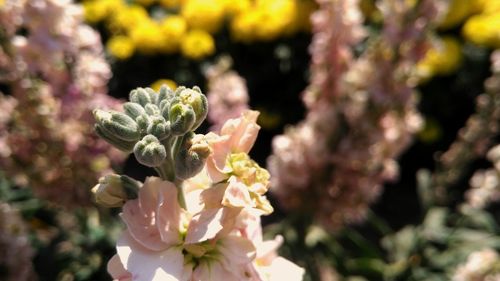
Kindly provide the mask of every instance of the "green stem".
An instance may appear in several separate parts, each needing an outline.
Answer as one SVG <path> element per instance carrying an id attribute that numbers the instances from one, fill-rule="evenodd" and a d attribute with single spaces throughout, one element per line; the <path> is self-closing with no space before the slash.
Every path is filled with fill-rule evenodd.
<path id="1" fill-rule="evenodd" d="M 182 184 L 183 181 L 181 180 L 176 179 L 175 184 L 177 188 L 178 194 L 178 200 L 179 204 L 183 209 L 187 210 L 187 206 L 184 192 Z"/>
<path id="2" fill-rule="evenodd" d="M 179 204 L 183 209 L 187 210 L 187 206 L 184 191 L 182 185 L 182 180 L 177 179 L 175 172 L 175 161 L 176 147 L 178 147 L 180 142 L 182 141 L 182 137 L 177 137 L 174 142 L 173 138 L 166 139 L 163 144 L 167 149 L 167 154 L 166 158 L 161 166 L 155 167 L 155 169 L 159 175 L 163 180 L 167 180 L 174 183 L 177 189 L 178 193 L 178 200 Z"/>

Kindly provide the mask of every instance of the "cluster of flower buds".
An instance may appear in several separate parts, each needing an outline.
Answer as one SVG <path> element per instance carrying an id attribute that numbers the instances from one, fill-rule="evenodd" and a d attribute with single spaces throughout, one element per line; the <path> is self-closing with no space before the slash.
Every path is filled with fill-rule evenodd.
<path id="1" fill-rule="evenodd" d="M 104 177 L 92 190 L 98 203 L 107 207 L 122 207 L 122 218 L 128 227 L 117 242 L 117 254 L 109 261 L 108 270 L 115 280 L 136 280 L 147 281 L 174 280 L 218 280 L 241 281 L 302 280 L 303 269 L 277 255 L 276 251 L 283 239 L 280 235 L 269 241 L 263 241 L 260 217 L 274 211 L 266 197 L 270 178 L 269 173 L 247 155 L 255 141 L 260 128 L 256 123 L 258 112 L 252 111 L 243 112 L 239 118 L 228 120 L 222 127 L 220 133 L 197 134 L 193 132 L 203 121 L 207 114 L 207 100 L 198 88 L 188 89 L 181 87 L 174 91 L 162 85 L 158 93 L 150 89 L 137 89 L 131 92 L 130 101 L 124 104 L 124 113 L 96 110 L 94 114 L 97 121 L 96 132 L 111 144 L 124 151 L 134 154 L 138 161 L 146 166 L 155 168 L 160 177 L 148 177 L 143 184 L 125 176 L 115 175 Z"/>
<path id="2" fill-rule="evenodd" d="M 125 152 L 133 153 L 140 164 L 157 169 L 161 175 L 171 180 L 176 180 L 171 176 L 175 175 L 181 179 L 186 179 L 196 174 L 202 169 L 204 162 L 210 151 L 208 145 L 203 138 L 196 135 L 192 132 L 201 124 L 207 115 L 208 107 L 207 100 L 198 87 L 191 89 L 180 87 L 174 91 L 166 86 L 162 86 L 157 94 L 152 88 L 138 88 L 130 93 L 130 101 L 123 105 L 124 113 L 113 111 L 95 110 L 94 115 L 97 122 L 95 129 L 97 134 L 112 145 Z"/>
<path id="3" fill-rule="evenodd" d="M 495 281 L 500 280 L 500 273 L 499 269 L 500 263 L 500 258 L 495 250 L 490 248 L 487 248 L 482 250 L 471 253 L 467 258 L 467 261 L 456 269 L 452 277 L 451 281 L 474 281 L 478 280 L 489 281 Z"/>

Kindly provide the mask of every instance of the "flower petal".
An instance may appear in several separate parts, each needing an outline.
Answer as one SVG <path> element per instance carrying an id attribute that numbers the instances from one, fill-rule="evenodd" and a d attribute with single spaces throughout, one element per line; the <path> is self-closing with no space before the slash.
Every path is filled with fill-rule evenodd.
<path id="1" fill-rule="evenodd" d="M 173 183 L 165 181 L 162 185 L 159 194 L 159 200 L 156 219 L 157 219 L 156 224 L 161 237 L 162 241 L 171 246 L 179 244 L 181 240 L 180 230 L 181 226 L 181 215 L 182 211 L 177 198 L 178 192 L 176 187 Z"/>
<path id="2" fill-rule="evenodd" d="M 202 211 L 194 216 L 189 224 L 185 241 L 186 244 L 191 244 L 201 242 L 214 238 L 223 228 L 222 220 L 224 212 L 222 208 L 217 208 L 213 209 L 206 209 Z"/>
<path id="3" fill-rule="evenodd" d="M 107 270 L 108 272 L 112 277 L 114 281 L 131 281 L 132 279 L 132 275 L 127 271 L 125 269 L 123 265 L 120 260 L 120 259 L 118 255 L 114 255 L 109 261 L 107 265 Z"/>
<path id="4" fill-rule="evenodd" d="M 227 121 L 224 125 L 221 130 L 221 135 L 230 135 L 230 146 L 232 152 L 243 152 L 248 153 L 256 141 L 257 135 L 261 127 L 256 123 L 259 112 L 255 111 L 248 110 L 243 112 L 240 118 L 236 119 L 231 119 Z"/>
<path id="5" fill-rule="evenodd" d="M 121 215 L 122 218 L 126 224 L 129 232 L 136 241 L 145 247 L 151 250 L 162 250 L 169 246 L 169 245 L 162 241 L 162 238 L 156 224 L 156 215 L 158 204 L 159 189 L 169 185 L 165 182 L 158 178 L 152 177 L 148 177 L 139 191 L 138 199 L 127 201 L 123 208 Z"/>
<path id="6" fill-rule="evenodd" d="M 300 267 L 286 259 L 281 257 L 278 257 L 273 260 L 268 272 L 269 276 L 269 281 L 280 281 L 284 280 L 291 281 L 302 281 L 304 273 L 304 269 Z"/>
<path id="7" fill-rule="evenodd" d="M 139 244 L 130 236 L 128 232 L 124 232 L 117 242 L 117 252 L 121 262 L 126 270 L 132 274 L 132 280 L 137 281 L 188 281 L 190 274 L 185 271 L 190 269 L 184 267 L 184 259 L 181 247 L 171 247 L 163 251 L 152 251 L 143 247 Z"/>
<path id="8" fill-rule="evenodd" d="M 203 260 L 196 268 L 193 273 L 192 279 L 191 281 L 235 281 L 250 280 L 248 279 L 241 279 L 237 276 L 231 271 L 224 268 L 218 261 L 212 260 L 209 261 Z"/>

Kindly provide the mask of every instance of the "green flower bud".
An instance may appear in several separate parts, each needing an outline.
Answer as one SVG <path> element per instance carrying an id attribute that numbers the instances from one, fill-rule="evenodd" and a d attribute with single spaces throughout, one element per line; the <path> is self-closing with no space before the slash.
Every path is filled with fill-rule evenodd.
<path id="1" fill-rule="evenodd" d="M 171 124 L 171 130 L 172 134 L 178 136 L 183 135 L 192 130 L 194 123 L 195 125 L 196 118 L 195 113 L 191 106 L 178 103 L 170 107 L 169 113 L 169 117 Z"/>
<path id="2" fill-rule="evenodd" d="M 134 154 L 139 163 L 149 167 L 155 167 L 160 166 L 166 157 L 166 149 L 155 136 L 151 135 L 146 135 L 143 139 L 135 144 L 134 149 Z"/>
<path id="3" fill-rule="evenodd" d="M 92 188 L 92 192 L 94 196 L 96 203 L 108 208 L 119 207 L 123 206 L 127 200 L 136 198 L 141 184 L 137 181 L 129 177 L 114 174 L 99 178 L 98 184 Z"/>
<path id="4" fill-rule="evenodd" d="M 123 105 L 123 106 L 125 113 L 133 119 L 135 120 L 136 118 L 142 114 L 145 114 L 146 112 L 144 108 L 139 104 L 131 102 L 128 102 Z"/>
<path id="5" fill-rule="evenodd" d="M 153 135 L 159 139 L 161 141 L 165 139 L 170 136 L 170 123 L 160 116 L 155 116 L 151 118 L 151 121 L 147 129 L 147 133 Z"/>
<path id="6" fill-rule="evenodd" d="M 148 104 L 144 107 L 146 112 L 149 115 L 160 115 L 160 109 L 154 104 Z"/>
<path id="7" fill-rule="evenodd" d="M 140 134 L 143 135 L 147 134 L 147 129 L 150 125 L 151 121 L 149 115 L 148 117 L 147 113 L 144 113 L 136 118 L 136 122 L 138 126 Z"/>
<path id="8" fill-rule="evenodd" d="M 164 100 L 160 103 L 159 107 L 161 114 L 161 115 L 165 120 L 169 120 L 169 118 L 170 102 L 168 100 Z"/>
<path id="9" fill-rule="evenodd" d="M 174 96 L 174 93 L 167 85 L 163 84 L 160 88 L 160 90 L 158 94 L 157 104 L 159 104 L 161 110 L 161 103 L 166 100 L 166 101 L 170 101 Z"/>
<path id="10" fill-rule="evenodd" d="M 143 106 L 143 107 L 147 104 L 152 102 L 150 95 L 144 88 L 138 88 L 136 89 L 131 91 L 129 96 L 129 100 L 132 102 L 137 103 Z"/>
<path id="11" fill-rule="evenodd" d="M 156 104 L 158 99 L 158 93 L 157 93 L 151 88 L 147 87 L 146 89 L 145 87 L 145 90 L 148 94 L 150 98 L 150 100 L 152 104 Z"/>
<path id="12" fill-rule="evenodd" d="M 178 153 L 175 157 L 175 166 L 176 174 L 177 178 L 182 179 L 187 179 L 192 177 L 199 173 L 204 167 L 206 158 L 210 155 L 211 151 L 210 147 L 208 143 L 205 139 L 204 135 L 196 135 L 192 132 L 187 134 L 184 138 L 182 143 L 181 148 Z"/>
<path id="13" fill-rule="evenodd" d="M 196 118 L 196 120 L 193 126 L 192 130 L 195 130 L 205 119 L 207 115 L 208 111 L 208 103 L 207 98 L 203 95 L 198 87 L 193 87 L 193 89 L 184 89 L 178 93 L 174 99 L 173 104 L 179 103 L 191 106 L 194 111 Z"/>
<path id="14" fill-rule="evenodd" d="M 137 141 L 127 141 L 119 139 L 115 137 L 97 124 L 96 124 L 94 128 L 97 135 L 115 147 L 125 152 L 130 153 L 131 153 L 136 142 Z"/>
<path id="15" fill-rule="evenodd" d="M 116 138 L 127 141 L 136 141 L 140 139 L 140 134 L 138 130 L 138 127 L 135 121 L 127 115 L 122 113 L 116 112 L 109 112 L 101 110 L 94 110 L 94 116 L 100 128 L 104 131 Z"/>

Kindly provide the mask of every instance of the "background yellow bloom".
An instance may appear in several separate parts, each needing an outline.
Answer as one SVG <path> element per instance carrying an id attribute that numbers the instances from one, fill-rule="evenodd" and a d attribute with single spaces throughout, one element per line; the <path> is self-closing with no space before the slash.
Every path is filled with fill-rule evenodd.
<path id="1" fill-rule="evenodd" d="M 157 80 L 150 85 L 150 89 L 151 88 L 157 92 L 160 90 L 161 86 L 165 84 L 166 85 L 171 89 L 174 90 L 177 88 L 177 83 L 174 81 L 170 79 L 161 79 Z"/>
<path id="2" fill-rule="evenodd" d="M 191 59 L 198 60 L 210 55 L 215 52 L 215 45 L 213 37 L 205 31 L 201 30 L 193 30 L 189 31 L 182 41 L 181 46 L 181 51 L 184 56 Z"/>
<path id="3" fill-rule="evenodd" d="M 216 32 L 220 28 L 224 18 L 224 6 L 222 0 L 187 0 L 185 4 L 183 5 L 181 10 L 181 14 L 186 20 L 190 28 L 195 29 L 200 29 L 212 33 Z"/>
<path id="4" fill-rule="evenodd" d="M 173 53 L 179 49 L 180 43 L 187 31 L 187 24 L 184 18 L 180 16 L 174 15 L 173 16 L 169 16 L 164 19 L 160 24 L 161 31 L 164 38 L 164 42 L 162 46 L 162 51 L 169 53 Z"/>
<path id="5" fill-rule="evenodd" d="M 131 56 L 133 55 L 135 48 L 134 42 L 128 37 L 127 36 L 123 36 L 117 35 L 119 36 L 114 36 L 110 38 L 107 42 L 106 47 L 109 53 L 114 57 L 123 60 L 127 59 Z"/>

